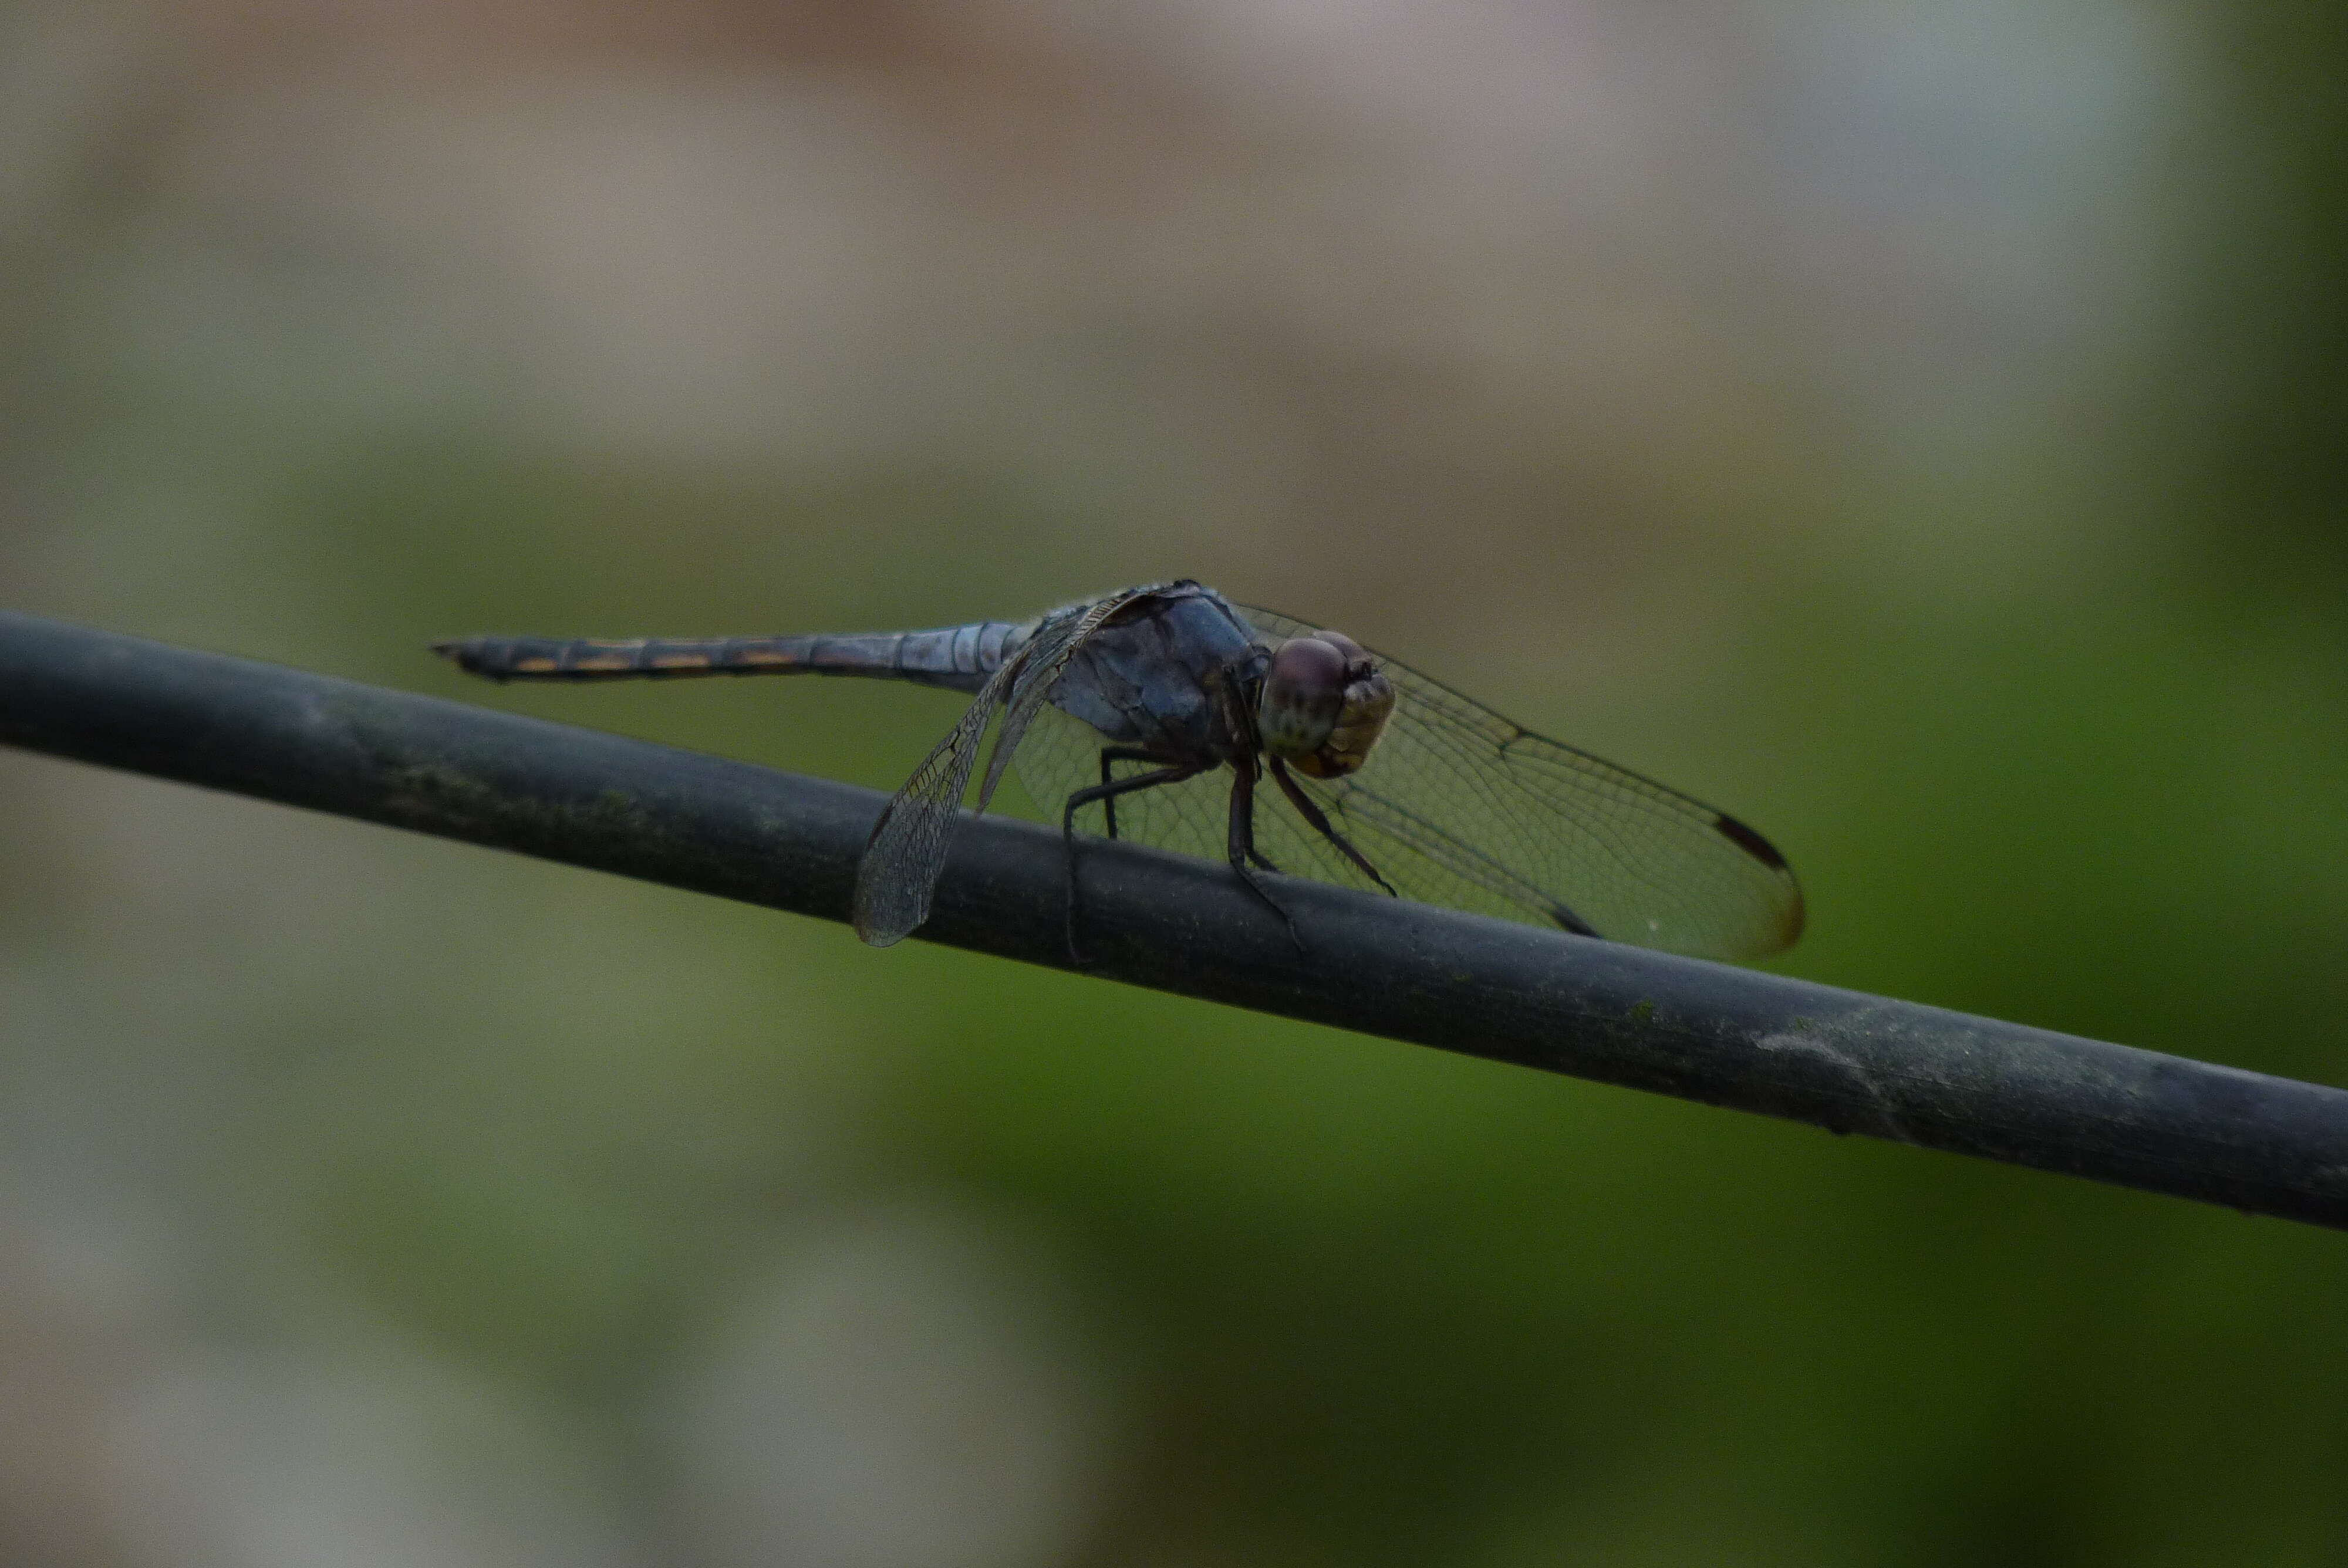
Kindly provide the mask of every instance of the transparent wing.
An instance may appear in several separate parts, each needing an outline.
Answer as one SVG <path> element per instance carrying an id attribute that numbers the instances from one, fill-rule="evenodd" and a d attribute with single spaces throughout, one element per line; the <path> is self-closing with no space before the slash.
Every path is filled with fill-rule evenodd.
<path id="1" fill-rule="evenodd" d="M 891 946 L 927 919 L 959 806 L 966 792 L 985 731 L 998 705 L 1005 712 L 976 805 L 984 810 L 1021 739 L 1070 658 L 1113 614 L 1140 594 L 1128 591 L 1045 618 L 1032 637 L 994 672 L 954 727 L 927 756 L 886 807 L 860 863 L 851 920 L 860 937 L 875 946 Z"/>
<path id="2" fill-rule="evenodd" d="M 1804 915 L 1798 885 L 1773 847 L 1735 819 L 1643 777 L 1528 731 L 1410 669 L 1379 656 L 1398 697 L 1387 731 L 1359 774 L 1332 782 L 1291 776 L 1401 894 L 1414 899 L 1707 958 L 1749 958 L 1781 950 L 1799 934 Z M 1211 859 L 1223 859 L 1231 774 L 1220 769 L 1185 783 L 1128 794 L 1115 802 L 1118 836 Z M 1036 724 L 1014 759 L 1024 785 L 1052 822 L 1073 791 L 1100 782 L 1101 735 L 1084 723 L 1051 710 Z M 1309 826 L 1269 779 L 1255 792 L 1257 847 L 1282 871 L 1375 892 L 1376 885 Z M 1317 629 L 1278 613 L 1246 608 L 1249 620 L 1274 641 Z M 1081 830 L 1106 833 L 1101 805 L 1079 813 Z"/>
<path id="3" fill-rule="evenodd" d="M 1799 937 L 1805 917 L 1800 889 L 1789 868 L 1766 839 L 1735 819 L 1657 783 L 1523 728 L 1412 669 L 1378 655 L 1398 699 L 1386 733 L 1358 774 L 1336 781 L 1298 780 L 1343 833 L 1407 897 L 1540 923 L 1582 924 L 1611 938 L 1694 956 L 1746 959 L 1780 951 Z M 1275 612 L 1248 608 L 1242 613 L 1273 639 L 1306 634 L 1319 629 Z"/>

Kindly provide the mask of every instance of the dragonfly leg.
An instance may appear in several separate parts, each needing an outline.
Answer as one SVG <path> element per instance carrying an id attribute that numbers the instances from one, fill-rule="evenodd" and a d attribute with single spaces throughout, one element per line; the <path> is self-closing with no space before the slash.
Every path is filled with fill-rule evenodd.
<path id="1" fill-rule="evenodd" d="M 1103 784 L 1079 790 L 1066 797 L 1063 823 L 1067 873 L 1066 941 L 1071 960 L 1080 965 L 1086 962 L 1076 940 L 1079 909 L 1078 846 L 1075 825 L 1076 812 L 1097 800 L 1107 812 L 1114 808 L 1108 804 L 1120 795 L 1187 780 L 1205 770 L 1198 764 L 1164 765 L 1148 773 L 1116 779 L 1107 776 L 1112 760 L 1158 760 L 1148 754 L 1122 748 L 1106 748 L 1102 757 Z"/>
<path id="2" fill-rule="evenodd" d="M 1101 784 L 1105 787 L 1116 783 L 1111 765 L 1119 761 L 1142 762 L 1158 762 L 1161 760 L 1147 751 L 1133 747 L 1111 746 L 1103 748 L 1100 753 L 1100 768 Z M 1106 836 L 1113 841 L 1118 837 L 1116 823 L 1114 795 L 1105 794 L 1098 797 L 1104 808 Z"/>
<path id="3" fill-rule="evenodd" d="M 1253 895 L 1282 919 L 1300 955 L 1307 950 L 1292 917 L 1259 880 L 1253 864 L 1270 865 L 1253 845 L 1252 803 L 1257 775 L 1252 758 L 1243 758 L 1233 763 L 1234 780 L 1231 791 L 1227 851 L 1230 864 Z"/>
<path id="4" fill-rule="evenodd" d="M 1312 827 L 1344 854 L 1352 863 L 1391 896 L 1401 897 L 1397 891 L 1344 835 L 1335 830 L 1325 814 L 1298 784 L 1282 759 L 1274 757 L 1269 759 L 1269 769 L 1282 792 Z"/>

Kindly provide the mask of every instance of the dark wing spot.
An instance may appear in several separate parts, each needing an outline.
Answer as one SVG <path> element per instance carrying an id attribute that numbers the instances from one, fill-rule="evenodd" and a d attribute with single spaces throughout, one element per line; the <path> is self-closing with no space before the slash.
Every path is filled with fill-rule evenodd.
<path id="1" fill-rule="evenodd" d="M 1552 920 L 1569 933 L 1590 938 L 1599 938 L 1601 934 L 1563 904 L 1552 904 L 1548 912 Z"/>
<path id="2" fill-rule="evenodd" d="M 1804 931 L 1807 918 L 1806 905 L 1797 889 L 1795 897 L 1783 922 L 1779 935 L 1779 949 L 1792 947 L 1800 938 Z"/>
<path id="3" fill-rule="evenodd" d="M 1774 870 L 1787 870 L 1787 863 L 1771 844 L 1754 830 L 1732 817 L 1721 814 L 1716 819 L 1715 826 L 1722 835 L 1761 863 Z"/>

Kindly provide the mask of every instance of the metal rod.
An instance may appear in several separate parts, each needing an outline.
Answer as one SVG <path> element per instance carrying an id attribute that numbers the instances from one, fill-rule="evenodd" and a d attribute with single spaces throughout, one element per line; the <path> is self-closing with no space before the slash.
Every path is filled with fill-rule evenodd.
<path id="1" fill-rule="evenodd" d="M 1085 973 L 1527 1066 L 2335 1227 L 2348 1228 L 2348 1091 L 1299 881 L 1280 885 L 1306 950 L 1221 866 L 1122 845 L 1088 841 L 1082 858 Z M 441 700 L 22 616 L 0 613 L 0 743 L 837 920 L 848 917 L 855 866 L 884 797 L 862 789 Z M 1066 870 L 1056 831 L 1002 818 L 964 821 L 922 938 L 1065 969 Z"/>

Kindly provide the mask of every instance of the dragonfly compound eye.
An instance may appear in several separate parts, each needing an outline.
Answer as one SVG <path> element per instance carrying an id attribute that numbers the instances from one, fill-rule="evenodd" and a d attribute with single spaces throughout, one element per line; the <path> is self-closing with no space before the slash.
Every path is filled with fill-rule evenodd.
<path id="1" fill-rule="evenodd" d="M 1265 751 L 1277 757 L 1300 760 L 1314 754 L 1327 742 L 1338 721 L 1345 696 L 1348 660 L 1344 652 L 1328 642 L 1313 638 L 1296 638 L 1284 642 L 1272 655 L 1259 702 L 1259 733 Z"/>
<path id="2" fill-rule="evenodd" d="M 1323 629 L 1312 634 L 1314 639 L 1335 648 L 1344 655 L 1349 665 L 1360 665 L 1368 662 L 1368 656 L 1361 645 L 1344 633 Z"/>

